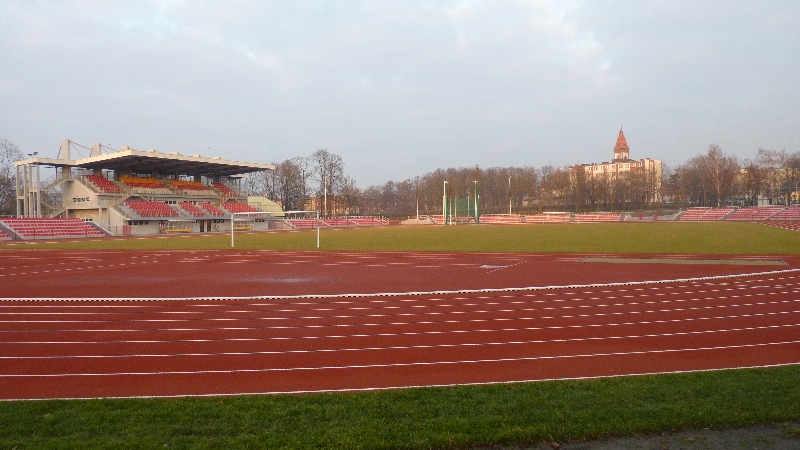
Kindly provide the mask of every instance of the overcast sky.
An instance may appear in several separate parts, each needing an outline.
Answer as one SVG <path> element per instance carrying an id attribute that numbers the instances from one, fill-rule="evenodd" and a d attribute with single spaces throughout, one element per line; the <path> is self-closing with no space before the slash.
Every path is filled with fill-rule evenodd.
<path id="1" fill-rule="evenodd" d="M 277 162 L 325 148 L 344 157 L 345 170 L 361 187 L 410 178 L 445 167 L 558 166 L 609 160 L 621 125 L 635 159 L 650 157 L 674 165 L 703 152 L 713 143 L 742 158 L 755 157 L 758 148 L 800 150 L 800 1 L 673 0 L 625 1 L 578 1 L 556 0 L 504 1 L 213 1 L 1 0 L 0 5 L 0 134 L 17 143 L 26 152 L 55 157 L 62 138 L 88 146 L 97 141 L 117 149 L 124 146 L 265 163 Z"/>

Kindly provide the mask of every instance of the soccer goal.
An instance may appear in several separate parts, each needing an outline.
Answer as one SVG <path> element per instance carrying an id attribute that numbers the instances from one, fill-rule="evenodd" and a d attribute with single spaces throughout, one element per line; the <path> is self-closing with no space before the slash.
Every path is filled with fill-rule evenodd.
<path id="1" fill-rule="evenodd" d="M 230 221 L 231 219 L 231 248 L 235 248 L 235 238 L 234 236 L 236 231 L 250 231 L 254 229 L 254 225 L 257 220 L 282 221 L 289 217 L 305 217 L 314 221 L 311 225 L 315 225 L 316 231 L 316 247 L 320 248 L 320 228 L 319 211 L 309 210 L 297 210 L 299 211 L 262 212 L 264 211 L 254 212 L 231 212 Z"/>

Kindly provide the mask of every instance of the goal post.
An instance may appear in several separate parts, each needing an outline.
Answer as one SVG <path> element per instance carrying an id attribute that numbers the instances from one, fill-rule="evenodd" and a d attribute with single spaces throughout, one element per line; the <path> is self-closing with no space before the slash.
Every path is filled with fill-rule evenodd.
<path id="1" fill-rule="evenodd" d="M 294 211 L 281 211 L 267 212 L 263 211 L 253 212 L 231 212 L 230 221 L 231 219 L 231 248 L 235 248 L 235 240 L 234 236 L 236 229 L 235 222 L 236 224 L 236 217 L 247 217 L 251 218 L 264 217 L 270 217 L 274 218 L 277 216 L 282 216 L 284 217 L 291 214 L 315 214 L 316 226 L 316 248 L 320 248 L 320 230 L 319 211 L 313 210 L 298 210 Z"/>

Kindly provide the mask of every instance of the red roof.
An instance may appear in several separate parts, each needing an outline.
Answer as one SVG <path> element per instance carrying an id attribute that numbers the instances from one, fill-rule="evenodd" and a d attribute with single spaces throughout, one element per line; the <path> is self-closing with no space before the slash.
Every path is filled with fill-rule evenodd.
<path id="1" fill-rule="evenodd" d="M 621 128 L 615 145 L 614 150 L 615 153 L 624 152 L 628 152 L 629 148 L 627 143 L 623 132 Z"/>

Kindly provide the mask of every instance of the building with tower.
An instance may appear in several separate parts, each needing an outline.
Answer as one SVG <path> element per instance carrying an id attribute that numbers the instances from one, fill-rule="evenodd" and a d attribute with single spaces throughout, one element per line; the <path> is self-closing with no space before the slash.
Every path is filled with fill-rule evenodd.
<path id="1" fill-rule="evenodd" d="M 584 184 L 593 185 L 603 183 L 610 189 L 618 189 L 626 188 L 630 191 L 642 192 L 644 197 L 637 200 L 641 203 L 651 203 L 660 201 L 661 197 L 662 161 L 648 158 L 634 160 L 630 158 L 630 148 L 621 127 L 613 150 L 614 156 L 611 162 L 594 163 L 577 165 L 570 168 L 571 178 Z"/>

